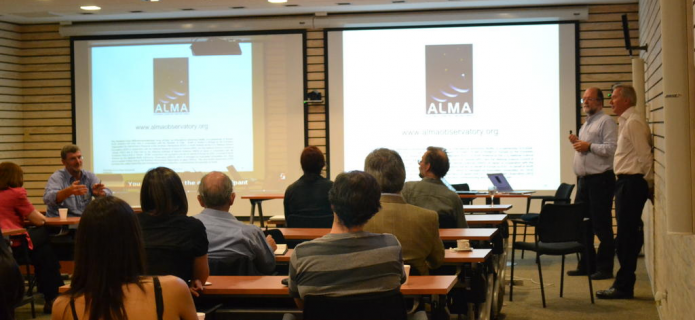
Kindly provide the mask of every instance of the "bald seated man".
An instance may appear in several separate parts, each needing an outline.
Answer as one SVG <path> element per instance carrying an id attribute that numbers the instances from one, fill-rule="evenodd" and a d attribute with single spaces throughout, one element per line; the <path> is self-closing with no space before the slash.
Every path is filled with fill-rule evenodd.
<path id="1" fill-rule="evenodd" d="M 230 258 L 239 255 L 247 256 L 253 265 L 254 270 L 247 270 L 246 275 L 272 274 L 275 269 L 275 257 L 274 252 L 278 246 L 270 235 L 266 236 L 259 227 L 245 224 L 237 220 L 229 211 L 235 200 L 235 194 L 233 190 L 233 184 L 230 178 L 221 172 L 214 171 L 205 175 L 201 180 L 198 190 L 198 200 L 201 206 L 205 208 L 202 212 L 194 217 L 200 220 L 205 226 L 209 244 L 208 255 L 209 260 Z"/>

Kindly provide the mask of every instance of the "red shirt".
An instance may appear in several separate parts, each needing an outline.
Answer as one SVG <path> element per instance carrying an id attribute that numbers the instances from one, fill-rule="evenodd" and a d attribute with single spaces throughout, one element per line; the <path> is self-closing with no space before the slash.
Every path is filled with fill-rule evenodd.
<path id="1" fill-rule="evenodd" d="M 24 228 L 24 222 L 30 213 L 35 210 L 34 206 L 28 201 L 26 190 L 20 187 L 21 188 L 11 188 L 4 190 L 0 190 L 0 226 L 3 230 Z M 29 237 L 28 233 L 25 233 L 29 242 L 30 249 L 34 249 Z"/>

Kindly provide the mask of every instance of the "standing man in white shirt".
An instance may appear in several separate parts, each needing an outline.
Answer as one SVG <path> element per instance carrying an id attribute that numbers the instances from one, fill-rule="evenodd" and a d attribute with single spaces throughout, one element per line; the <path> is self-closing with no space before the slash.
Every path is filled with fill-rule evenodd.
<path id="1" fill-rule="evenodd" d="M 603 112 L 604 99 L 602 91 L 597 87 L 587 88 L 582 97 L 582 107 L 587 116 L 586 120 L 579 131 L 579 136 L 570 134 L 569 139 L 575 150 L 573 169 L 578 178 L 578 185 L 575 203 L 585 203 L 587 211 L 584 216 L 588 218 L 585 235 L 588 257 L 582 254 L 578 266 L 577 270 L 568 271 L 568 275 L 575 276 L 590 274 L 593 280 L 609 279 L 613 277 L 614 256 L 615 252 L 614 236 L 612 226 L 612 209 L 615 184 L 615 175 L 613 169 L 614 154 L 616 150 L 618 134 L 617 126 L 610 116 Z M 598 237 L 600 242 L 597 254 L 593 246 L 594 234 Z M 585 262 L 587 258 L 591 265 L 587 271 Z"/>
<path id="2" fill-rule="evenodd" d="M 631 299 L 634 295 L 635 273 L 638 256 L 644 241 L 643 224 L 641 217 L 644 206 L 649 194 L 649 188 L 647 180 L 651 178 L 653 158 L 651 133 L 643 117 L 635 111 L 636 94 L 633 87 L 626 85 L 615 85 L 610 102 L 614 112 L 619 116 L 619 131 L 617 148 L 614 160 L 614 168 L 618 178 L 616 183 L 615 196 L 616 216 L 618 225 L 616 243 L 616 251 L 620 267 L 613 284 L 610 289 L 596 291 L 597 297 L 603 299 Z"/>

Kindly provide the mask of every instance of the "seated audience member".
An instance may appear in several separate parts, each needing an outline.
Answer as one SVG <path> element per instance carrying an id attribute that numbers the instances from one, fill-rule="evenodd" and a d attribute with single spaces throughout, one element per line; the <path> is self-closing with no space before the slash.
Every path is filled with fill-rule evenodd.
<path id="1" fill-rule="evenodd" d="M 365 171 L 375 177 L 381 188 L 381 210 L 372 218 L 368 221 L 364 228 L 365 231 L 377 233 L 389 233 L 396 236 L 402 246 L 404 263 L 411 265 L 414 271 L 421 275 L 429 275 L 429 269 L 436 269 L 442 264 L 444 257 L 444 247 L 439 235 L 439 228 L 438 215 L 434 211 L 407 204 L 400 194 L 405 180 L 405 170 L 403 162 L 399 154 L 395 151 L 387 149 L 376 149 L 368 155 L 365 161 Z"/>
<path id="2" fill-rule="evenodd" d="M 194 218 L 187 216 L 188 206 L 186 195 L 181 179 L 173 170 L 163 167 L 158 167 L 147 172 L 143 180 L 140 197 L 141 201 L 142 213 L 137 215 L 143 234 L 145 249 L 147 256 L 147 272 L 151 275 L 174 275 L 191 283 L 191 292 L 197 297 L 209 275 L 209 270 L 207 254 L 208 248 L 208 242 L 205 228 L 202 222 Z"/>
<path id="3" fill-rule="evenodd" d="M 175 319 L 196 320 L 197 316 L 193 300 L 184 281 L 174 276 L 145 277 L 145 256 L 141 231 L 136 217 L 129 205 L 122 200 L 114 197 L 104 197 L 97 199 L 88 205 L 83 214 L 77 232 L 75 250 L 75 267 L 70 287 L 66 293 L 58 297 L 54 305 L 52 319 L 56 320 L 69 319 L 73 320 L 160 319 L 171 320 Z"/>
<path id="4" fill-rule="evenodd" d="M 325 165 L 325 161 L 323 153 L 316 146 L 308 146 L 303 151 L 300 158 L 301 165 L 304 175 L 286 189 L 284 200 L 284 209 L 286 220 L 289 220 L 289 217 L 294 215 L 314 217 L 319 216 L 330 216 L 333 214 L 328 199 L 328 192 L 334 183 L 328 179 L 321 176 L 322 169 Z M 288 223 L 289 228 L 293 226 Z"/>
<path id="5" fill-rule="evenodd" d="M 28 246 L 31 263 L 35 268 L 38 287 L 38 291 L 42 293 L 46 302 L 44 308 L 44 313 L 50 313 L 52 303 L 58 294 L 58 288 L 64 284 L 60 272 L 60 265 L 53 251 L 44 225 L 46 218 L 34 208 L 27 198 L 27 193 L 23 187 L 23 171 L 19 166 L 11 162 L 2 162 L 0 166 L 0 229 L 16 229 L 25 227 L 24 221 L 28 219 L 30 226 L 37 226 L 36 228 L 28 227 L 25 235 Z M 15 255 L 22 251 L 13 250 Z M 14 242 L 18 246 L 21 242 Z"/>
<path id="6" fill-rule="evenodd" d="M 49 217 L 59 217 L 58 208 L 69 208 L 68 214 L 71 216 L 80 216 L 85 208 L 92 199 L 92 197 L 99 197 L 108 195 L 112 195 L 112 191 L 104 187 L 99 178 L 93 173 L 82 169 L 83 162 L 83 158 L 79 147 L 71 144 L 63 147 L 61 151 L 61 160 L 65 168 L 57 171 L 51 175 L 46 185 L 43 199 L 47 207 L 46 215 Z"/>
<path id="7" fill-rule="evenodd" d="M 334 221 L 330 233 L 320 238 L 299 244 L 295 249 L 290 260 L 288 289 L 298 306 L 303 309 L 303 299 L 310 295 L 334 297 L 372 293 L 388 292 L 400 289 L 400 284 L 405 281 L 401 249 L 397 239 L 391 234 L 376 234 L 363 231 L 364 224 L 380 209 L 380 191 L 378 183 L 372 176 L 364 172 L 354 171 L 338 175 L 328 197 L 334 211 Z"/>
<path id="8" fill-rule="evenodd" d="M 447 174 L 450 166 L 448 156 L 445 149 L 437 147 L 428 147 L 421 160 L 418 161 L 421 181 L 416 181 L 406 182 L 403 189 L 402 194 L 407 203 L 420 207 L 436 211 L 439 216 L 439 220 L 440 228 L 468 228 L 465 218 L 462 204 L 460 199 L 457 194 L 445 186 L 441 179 Z"/>
<path id="9" fill-rule="evenodd" d="M 5 239 L 0 238 L 0 320 L 8 320 L 15 319 L 14 314 L 14 310 L 22 300 L 24 295 L 24 280 L 18 266 L 11 253 L 8 243 Z"/>
<path id="10" fill-rule="evenodd" d="M 274 252 L 277 247 L 274 240 L 270 235 L 266 237 L 258 226 L 248 225 L 238 221 L 229 211 L 234 202 L 235 195 L 232 182 L 228 176 L 220 172 L 210 172 L 202 178 L 198 188 L 198 201 L 205 209 L 194 217 L 203 222 L 205 226 L 209 243 L 208 258 L 211 262 L 215 260 L 221 260 L 243 256 L 249 261 L 251 265 L 242 265 L 236 270 L 225 270 L 223 274 L 244 275 L 250 275 L 271 274 L 275 268 L 275 257 Z M 218 273 L 211 269 L 212 274 Z"/>

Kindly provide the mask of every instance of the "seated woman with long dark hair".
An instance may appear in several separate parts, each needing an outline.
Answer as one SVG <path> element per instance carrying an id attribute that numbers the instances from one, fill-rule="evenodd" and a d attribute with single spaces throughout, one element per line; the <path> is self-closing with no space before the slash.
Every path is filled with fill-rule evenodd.
<path id="1" fill-rule="evenodd" d="M 187 285 L 183 280 L 173 276 L 147 277 L 145 271 L 145 256 L 141 230 L 135 214 L 130 206 L 121 199 L 109 196 L 96 199 L 89 204 L 83 214 L 77 231 L 75 245 L 75 267 L 70 289 L 63 295 L 58 297 L 53 307 L 53 319 L 115 320 L 130 319 L 178 319 L 193 320 L 197 319 L 195 307 Z"/>
<path id="2" fill-rule="evenodd" d="M 182 181 L 174 171 L 165 167 L 158 167 L 148 171 L 143 180 L 140 197 L 143 212 L 137 215 L 142 229 L 147 257 L 147 269 L 149 275 L 174 275 L 186 281 L 190 281 L 191 292 L 194 296 L 198 295 L 209 275 L 208 256 L 208 241 L 205 227 L 200 220 L 187 216 L 188 208 L 188 203 Z"/>
<path id="3" fill-rule="evenodd" d="M 44 313 L 49 313 L 53 300 L 58 296 L 58 288 L 64 284 L 60 274 L 60 265 L 50 245 L 47 230 L 43 227 L 46 218 L 34 208 L 27 198 L 27 193 L 23 186 L 23 171 L 17 164 L 10 162 L 1 162 L 0 167 L 0 229 L 17 229 L 25 227 L 25 220 L 29 221 L 28 226 L 38 226 L 34 228 L 27 228 L 27 233 L 21 236 L 16 236 L 14 240 L 21 238 L 20 241 L 13 241 L 15 258 L 19 259 L 21 250 L 28 250 L 30 262 L 35 268 L 38 289 L 45 297 Z M 23 243 L 27 244 L 22 248 L 16 247 Z"/>

